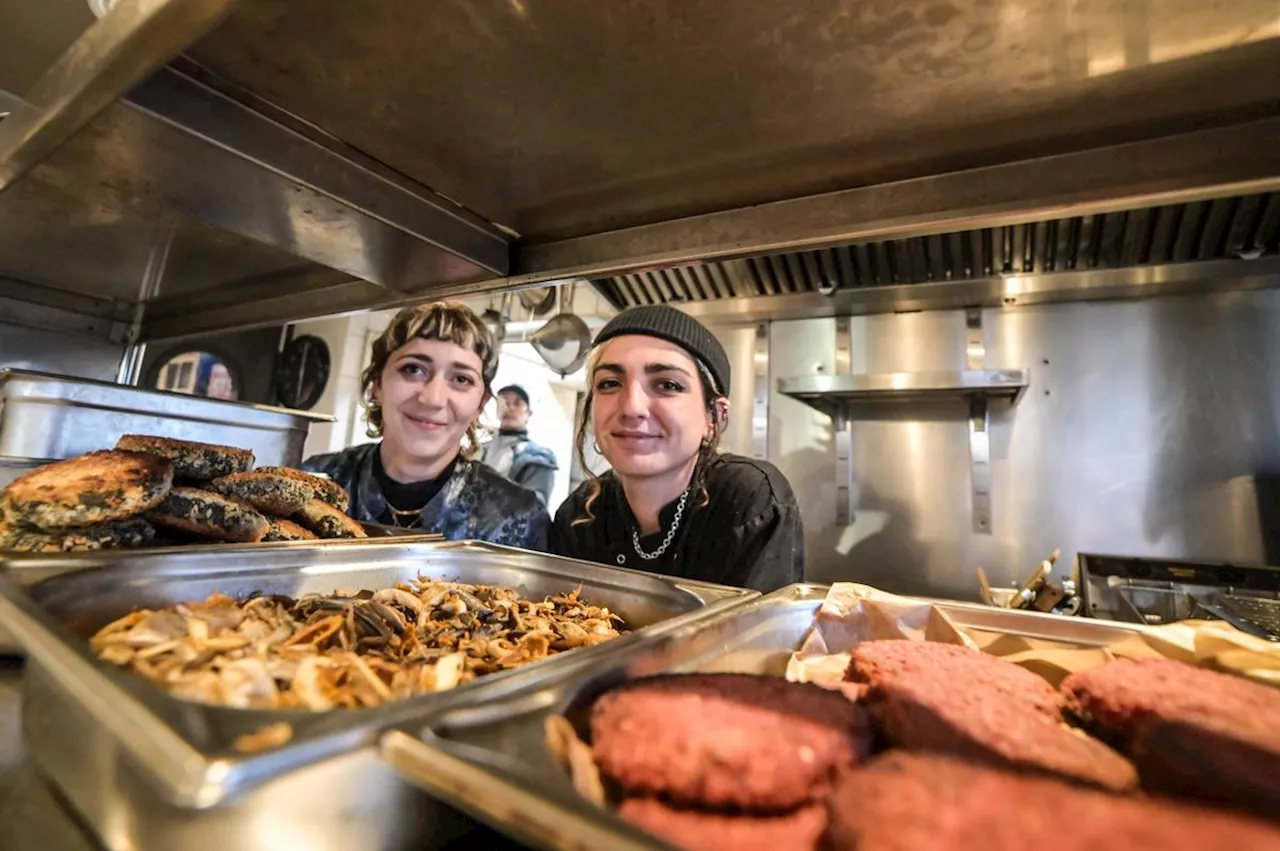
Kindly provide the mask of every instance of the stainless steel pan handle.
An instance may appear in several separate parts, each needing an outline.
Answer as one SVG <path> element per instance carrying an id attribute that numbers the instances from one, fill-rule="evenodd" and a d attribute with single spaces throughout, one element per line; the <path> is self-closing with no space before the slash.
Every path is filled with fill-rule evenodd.
<path id="1" fill-rule="evenodd" d="M 623 835 L 636 830 L 607 824 L 582 810 L 594 806 L 583 800 L 580 805 L 549 807 L 542 791 L 490 770 L 453 752 L 458 745 L 436 741 L 430 744 L 402 731 L 390 731 L 380 739 L 380 749 L 383 759 L 406 781 L 480 819 L 520 833 L 523 840 L 559 851 L 654 851 L 666 846 L 636 831 L 633 836 Z"/>

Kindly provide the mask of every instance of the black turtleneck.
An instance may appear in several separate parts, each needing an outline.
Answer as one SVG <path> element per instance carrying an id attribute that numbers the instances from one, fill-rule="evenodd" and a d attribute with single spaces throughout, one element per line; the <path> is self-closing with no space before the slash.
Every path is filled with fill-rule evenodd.
<path id="1" fill-rule="evenodd" d="M 454 472 L 458 457 L 457 455 L 436 478 L 407 483 L 397 482 L 388 475 L 381 461 L 380 452 L 374 451 L 373 456 L 373 474 L 387 503 L 399 511 L 420 510 L 437 495 Z M 381 521 L 392 525 L 394 519 L 389 515 Z"/>

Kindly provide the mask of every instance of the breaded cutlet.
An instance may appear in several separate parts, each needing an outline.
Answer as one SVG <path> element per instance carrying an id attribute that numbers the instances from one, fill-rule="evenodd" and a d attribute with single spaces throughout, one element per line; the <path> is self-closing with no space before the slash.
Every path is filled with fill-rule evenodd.
<path id="1" fill-rule="evenodd" d="M 0 524 L 0 549 L 37 553 L 60 553 L 94 551 L 108 549 L 145 547 L 152 542 L 155 532 L 151 524 L 140 518 L 129 518 L 123 520 L 50 532 L 26 529 L 6 524 Z"/>
<path id="2" fill-rule="evenodd" d="M 358 522 L 322 500 L 312 498 L 293 517 L 301 525 L 309 529 L 321 538 L 366 538 L 367 534 Z"/>
<path id="3" fill-rule="evenodd" d="M 314 490 L 310 484 L 282 475 L 255 470 L 248 472 L 237 473 L 218 478 L 209 483 L 208 489 L 248 504 L 264 512 L 287 517 L 301 510 L 305 504 L 314 498 Z"/>
<path id="4" fill-rule="evenodd" d="M 261 540 L 265 542 L 280 541 L 313 540 L 317 539 L 316 535 L 298 524 L 287 519 L 268 516 L 269 531 Z"/>
<path id="5" fill-rule="evenodd" d="M 259 467 L 255 472 L 264 473 L 281 476 L 310 485 L 313 489 L 313 497 L 321 500 L 346 513 L 349 509 L 349 499 L 346 491 L 339 485 L 330 479 L 322 477 L 294 468 L 274 466 Z"/>
<path id="6" fill-rule="evenodd" d="M 118 450 L 103 450 L 45 465 L 18 477 L 4 489 L 6 520 L 15 525 L 53 531 L 121 520 L 141 514 L 160 503 L 173 485 L 173 464 L 167 460 L 150 454 Z"/>
<path id="7" fill-rule="evenodd" d="M 223 476 L 252 469 L 255 455 L 250 450 L 234 447 L 148 435 L 127 434 L 122 436 L 115 445 L 117 449 L 149 453 L 168 459 L 173 463 L 175 478 L 181 481 L 204 482 Z"/>
<path id="8" fill-rule="evenodd" d="M 229 542 L 259 542 L 268 532 L 270 527 L 266 518 L 251 506 L 209 491 L 186 487 L 174 487 L 158 506 L 146 515 L 148 520 L 157 525 L 193 534 L 203 538 Z"/>

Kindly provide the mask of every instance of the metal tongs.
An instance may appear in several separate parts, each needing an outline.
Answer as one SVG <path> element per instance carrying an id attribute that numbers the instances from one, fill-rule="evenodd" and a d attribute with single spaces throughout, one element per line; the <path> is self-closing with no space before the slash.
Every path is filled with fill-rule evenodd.
<path id="1" fill-rule="evenodd" d="M 984 569 L 979 567 L 977 572 L 983 603 L 1000 608 L 1024 609 L 1049 613 L 1062 606 L 1064 614 L 1074 614 L 1078 604 L 1075 594 L 1077 585 L 1075 574 L 1058 582 L 1052 578 L 1051 573 L 1061 553 L 1060 549 L 1055 549 L 1050 556 L 1041 562 L 1031 576 L 1013 593 L 1002 602 L 990 585 Z"/>

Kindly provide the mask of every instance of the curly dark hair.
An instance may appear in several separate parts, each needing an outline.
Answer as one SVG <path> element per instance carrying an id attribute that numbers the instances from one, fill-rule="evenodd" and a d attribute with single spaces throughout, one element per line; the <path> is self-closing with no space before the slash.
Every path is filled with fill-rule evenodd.
<path id="1" fill-rule="evenodd" d="M 474 352 L 480 358 L 486 399 L 492 395 L 491 385 L 498 367 L 498 350 L 492 334 L 483 322 L 472 310 L 462 303 L 443 301 L 407 307 L 398 312 L 382 335 L 373 342 L 370 363 L 362 374 L 363 400 L 368 437 L 382 436 L 383 419 L 381 407 L 374 397 L 373 392 L 391 355 L 414 338 L 449 342 Z M 465 455 L 472 458 L 480 449 L 477 424 L 473 422 L 468 428 L 466 434 L 469 445 Z"/>

